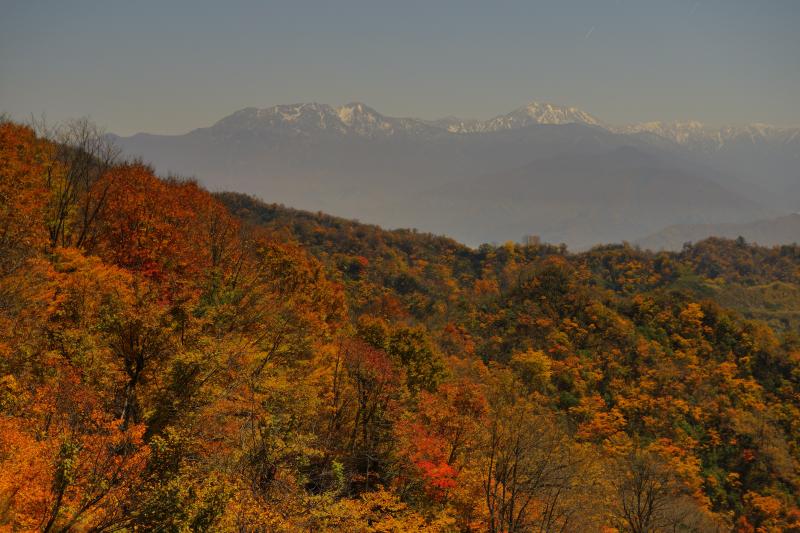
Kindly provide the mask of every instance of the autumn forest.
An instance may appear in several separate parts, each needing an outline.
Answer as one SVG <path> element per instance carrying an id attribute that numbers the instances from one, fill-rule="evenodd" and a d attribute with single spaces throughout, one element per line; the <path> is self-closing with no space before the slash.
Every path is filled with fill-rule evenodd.
<path id="1" fill-rule="evenodd" d="M 739 240 L 708 239 L 675 252 L 650 252 L 625 244 L 601 246 L 579 253 L 544 243 L 465 246 L 453 240 L 411 230 L 392 230 L 282 206 L 233 192 L 212 194 L 190 179 L 157 176 L 146 163 L 124 159 L 88 121 L 73 121 L 53 130 L 6 121 L 0 124 L 0 531 L 78 531 L 613 532 L 800 532 L 800 246 L 761 247 Z"/>

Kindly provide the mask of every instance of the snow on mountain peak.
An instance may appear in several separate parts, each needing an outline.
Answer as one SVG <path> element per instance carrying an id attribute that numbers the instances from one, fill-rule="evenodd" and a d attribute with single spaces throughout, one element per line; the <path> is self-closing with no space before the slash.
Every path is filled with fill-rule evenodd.
<path id="1" fill-rule="evenodd" d="M 485 121 L 475 120 L 464 120 L 453 118 L 442 119 L 433 123 L 455 133 L 495 132 L 497 131 L 517 129 L 534 125 L 557 125 L 575 123 L 596 126 L 602 125 L 600 121 L 592 115 L 574 107 L 567 107 L 534 101 L 524 106 L 519 108 L 507 114 L 498 116 Z"/>
<path id="2" fill-rule="evenodd" d="M 363 136 L 371 136 L 379 133 L 390 134 L 395 132 L 397 119 L 385 117 L 370 107 L 362 103 L 354 102 L 335 108 L 336 115 L 343 124 L 352 131 Z"/>
<path id="3" fill-rule="evenodd" d="M 244 131 L 280 131 L 290 135 L 308 136 L 315 132 L 324 131 L 334 134 L 373 138 L 407 134 L 431 136 L 445 133 L 423 121 L 414 119 L 389 117 L 382 115 L 372 108 L 360 102 L 353 102 L 338 107 L 315 103 L 304 103 L 285 105 L 278 105 L 261 109 L 251 107 L 240 110 L 217 122 L 212 128 L 217 135 L 231 135 Z"/>
<path id="4" fill-rule="evenodd" d="M 300 135 L 308 135 L 315 131 L 325 131 L 335 134 L 365 137 L 385 137 L 399 134 L 433 136 L 449 133 L 485 133 L 517 129 L 537 125 L 557 125 L 574 123 L 600 127 L 616 133 L 628 135 L 654 135 L 678 144 L 704 150 L 717 150 L 732 140 L 754 142 L 760 139 L 776 140 L 785 144 L 800 142 L 800 129 L 782 128 L 756 123 L 741 127 L 714 128 L 697 121 L 677 121 L 673 122 L 651 121 L 616 127 L 606 125 L 592 115 L 577 108 L 534 101 L 509 113 L 486 120 L 463 119 L 452 117 L 431 121 L 384 116 L 363 103 L 353 102 L 337 107 L 316 103 L 301 103 L 275 106 L 259 109 L 254 107 L 242 109 L 219 121 L 213 128 L 222 134 L 244 131 L 277 130 Z"/>
<path id="5" fill-rule="evenodd" d="M 713 137 L 713 132 L 702 123 L 697 121 L 677 121 L 673 122 L 649 121 L 625 126 L 613 129 L 618 133 L 631 134 L 650 133 L 668 139 L 679 144 L 687 144 L 695 139 Z"/>
<path id="6" fill-rule="evenodd" d="M 700 122 L 690 121 L 663 122 L 659 121 L 645 122 L 615 128 L 611 129 L 617 133 L 628 134 L 653 134 L 681 145 L 706 150 L 713 150 L 721 148 L 728 143 L 735 140 L 746 140 L 750 142 L 756 142 L 760 140 L 777 140 L 787 144 L 798 138 L 799 129 L 793 128 L 781 128 L 761 123 L 755 123 L 744 126 L 711 127 Z"/>
<path id="7" fill-rule="evenodd" d="M 559 106 L 548 103 L 542 103 L 534 101 L 525 106 L 523 113 L 539 124 L 553 124 L 580 123 L 592 125 L 600 125 L 600 121 L 591 115 L 575 107 L 567 107 Z M 519 114 L 523 109 L 522 107 L 510 114 Z"/>

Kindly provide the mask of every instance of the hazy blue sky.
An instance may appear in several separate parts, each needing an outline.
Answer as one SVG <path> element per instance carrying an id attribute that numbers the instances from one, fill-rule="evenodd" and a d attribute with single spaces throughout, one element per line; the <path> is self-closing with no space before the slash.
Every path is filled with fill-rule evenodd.
<path id="1" fill-rule="evenodd" d="M 385 114 L 429 118 L 450 115 L 484 119 L 535 100 L 578 106 L 611 123 L 695 118 L 712 124 L 767 122 L 786 125 L 800 125 L 800 1 L 603 0 L 534 2 L 470 1 L 309 1 L 266 2 L 134 0 L 74 1 L 0 0 L 0 109 L 19 119 L 45 111 L 49 120 L 88 115 L 111 131 L 126 134 L 138 131 L 177 133 L 204 126 L 242 107 L 311 101 L 338 104 L 362 100 Z"/>

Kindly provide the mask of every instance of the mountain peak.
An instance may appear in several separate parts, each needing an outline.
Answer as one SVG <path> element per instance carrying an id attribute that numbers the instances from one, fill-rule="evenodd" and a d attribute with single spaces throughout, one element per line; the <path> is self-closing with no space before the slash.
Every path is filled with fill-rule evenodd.
<path id="1" fill-rule="evenodd" d="M 379 113 L 372 108 L 360 102 L 352 102 L 335 109 L 337 115 L 342 122 L 349 127 L 363 127 L 369 125 L 376 125 L 385 122 L 385 118 Z"/>
<path id="2" fill-rule="evenodd" d="M 312 102 L 280 105 L 263 108 L 248 107 L 240 110 L 218 121 L 212 128 L 215 133 L 222 136 L 237 134 L 243 131 L 279 131 L 292 135 L 306 136 L 323 131 L 329 134 L 348 135 L 363 137 L 385 137 L 403 133 L 432 134 L 442 132 L 419 120 L 384 116 L 371 107 L 361 102 L 352 102 L 336 107 L 326 104 Z"/>
<path id="3" fill-rule="evenodd" d="M 734 126 L 712 127 L 698 121 L 688 120 L 667 122 L 659 121 L 644 122 L 611 129 L 615 132 L 625 134 L 652 134 L 669 140 L 677 144 L 703 150 L 718 150 L 731 141 L 738 141 L 755 142 L 759 140 L 776 141 L 783 144 L 796 143 L 800 140 L 800 128 L 783 128 L 761 123 L 754 123 L 743 126 Z"/>
<path id="4" fill-rule="evenodd" d="M 526 106 L 513 111 L 510 115 L 524 114 L 534 120 L 539 124 L 552 124 L 581 123 L 591 125 L 601 125 L 600 121 L 590 114 L 572 106 L 561 106 L 544 102 L 532 101 Z"/>
<path id="5" fill-rule="evenodd" d="M 558 125 L 574 123 L 595 126 L 602 125 L 601 121 L 590 114 L 575 107 L 567 107 L 545 102 L 531 101 L 531 102 L 504 115 L 500 115 L 485 121 L 475 120 L 466 120 L 450 117 L 433 122 L 433 124 L 444 128 L 453 133 L 469 133 L 490 132 L 517 129 L 534 125 Z"/>

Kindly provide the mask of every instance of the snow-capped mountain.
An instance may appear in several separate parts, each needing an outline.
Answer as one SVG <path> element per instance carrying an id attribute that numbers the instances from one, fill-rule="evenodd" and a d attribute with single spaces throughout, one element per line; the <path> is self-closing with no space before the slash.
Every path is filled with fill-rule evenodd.
<path id="1" fill-rule="evenodd" d="M 540 103 L 534 101 L 507 114 L 498 116 L 485 121 L 460 119 L 456 117 L 449 117 L 429 122 L 431 124 L 443 128 L 452 133 L 481 133 L 517 129 L 538 124 L 559 125 L 563 124 L 576 123 L 595 126 L 601 125 L 600 121 L 593 116 L 577 108 L 560 106 L 547 103 Z"/>
<path id="2" fill-rule="evenodd" d="M 625 134 L 653 134 L 681 145 L 696 150 L 719 150 L 728 142 L 748 142 L 754 144 L 761 142 L 772 142 L 787 145 L 794 143 L 800 143 L 800 128 L 781 128 L 765 124 L 757 123 L 741 126 L 711 127 L 697 121 L 669 122 L 653 121 L 613 128 L 611 130 Z"/>
<path id="3" fill-rule="evenodd" d="M 270 129 L 299 134 L 324 131 L 346 135 L 356 135 L 364 137 L 377 137 L 401 134 L 435 134 L 439 129 L 451 133 L 485 133 L 519 129 L 535 125 L 547 125 L 580 124 L 600 127 L 612 132 L 627 135 L 653 135 L 694 150 L 716 150 L 733 141 L 766 142 L 785 144 L 800 143 L 800 128 L 780 128 L 764 124 L 753 124 L 742 126 L 711 127 L 697 121 L 670 122 L 652 121 L 620 126 L 610 126 L 594 116 L 580 109 L 546 103 L 532 102 L 509 113 L 486 120 L 464 119 L 456 117 L 448 117 L 436 120 L 389 117 L 362 103 L 354 102 L 339 107 L 316 103 L 302 103 L 261 108 L 249 107 L 236 112 L 222 119 L 211 127 L 218 133 L 266 130 Z"/>
<path id="4" fill-rule="evenodd" d="M 316 103 L 302 103 L 286 105 L 278 105 L 261 109 L 253 107 L 242 109 L 222 119 L 212 126 L 211 129 L 216 135 L 237 134 L 248 131 L 253 132 L 272 130 L 291 135 L 307 135 L 320 132 L 344 135 L 354 135 L 370 138 L 391 136 L 401 134 L 431 134 L 436 132 L 435 128 L 419 120 L 384 116 L 365 104 L 355 102 L 338 107 Z"/>
<path id="5" fill-rule="evenodd" d="M 577 108 L 534 102 L 506 114 L 482 121 L 450 117 L 433 121 L 418 119 L 385 116 L 365 104 L 355 102 L 338 107 L 316 103 L 303 103 L 287 105 L 278 105 L 262 109 L 251 107 L 240 110 L 217 122 L 212 128 L 217 133 L 223 135 L 233 132 L 269 130 L 278 130 L 288 134 L 302 135 L 321 131 L 338 134 L 372 138 L 399 135 L 435 135 L 445 133 L 484 133 L 518 129 L 534 125 L 558 125 L 575 123 L 600 127 L 601 122 L 593 116 Z"/>
<path id="6" fill-rule="evenodd" d="M 324 132 L 373 138 L 399 135 L 433 135 L 446 133 L 486 133 L 519 129 L 535 125 L 579 124 L 599 127 L 614 133 L 644 137 L 654 136 L 696 151 L 711 151 L 721 149 L 726 143 L 746 141 L 754 144 L 765 142 L 786 145 L 800 145 L 800 128 L 781 128 L 757 123 L 744 126 L 711 127 L 697 121 L 667 122 L 655 121 L 619 126 L 610 126 L 594 116 L 578 108 L 534 101 L 509 113 L 483 120 L 448 117 L 436 120 L 428 120 L 385 116 L 365 104 L 356 102 L 337 107 L 316 103 L 302 103 L 261 108 L 249 107 L 236 112 L 222 119 L 211 127 L 212 131 L 222 135 L 233 132 L 274 130 L 289 134 L 309 134 L 313 132 Z"/>

